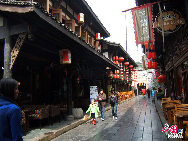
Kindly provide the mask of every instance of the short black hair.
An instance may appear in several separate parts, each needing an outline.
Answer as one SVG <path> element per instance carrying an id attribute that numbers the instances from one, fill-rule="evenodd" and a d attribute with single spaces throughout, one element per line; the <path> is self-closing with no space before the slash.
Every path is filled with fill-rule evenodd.
<path id="1" fill-rule="evenodd" d="M 14 99 L 14 90 L 17 85 L 18 87 L 18 83 L 15 79 L 9 78 L 4 78 L 0 80 L 0 94 L 3 96 L 8 97 Z"/>
<path id="2" fill-rule="evenodd" d="M 100 89 L 100 91 L 103 91 L 103 89 Z"/>

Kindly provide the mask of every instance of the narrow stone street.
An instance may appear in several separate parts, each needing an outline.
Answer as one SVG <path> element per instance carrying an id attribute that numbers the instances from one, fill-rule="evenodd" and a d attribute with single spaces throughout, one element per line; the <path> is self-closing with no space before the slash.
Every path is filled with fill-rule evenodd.
<path id="1" fill-rule="evenodd" d="M 105 121 L 101 121 L 100 117 L 97 119 L 98 121 L 97 125 L 93 125 L 88 122 L 60 136 L 53 140 L 54 141 L 109 141 L 165 141 L 167 140 L 165 136 L 162 132 L 162 128 L 160 120 L 155 108 L 155 106 L 152 102 L 150 98 L 149 100 L 146 96 L 141 95 L 134 98 L 119 105 L 118 110 L 118 119 L 117 121 L 112 118 L 111 114 L 111 110 L 107 111 L 105 114 Z"/>

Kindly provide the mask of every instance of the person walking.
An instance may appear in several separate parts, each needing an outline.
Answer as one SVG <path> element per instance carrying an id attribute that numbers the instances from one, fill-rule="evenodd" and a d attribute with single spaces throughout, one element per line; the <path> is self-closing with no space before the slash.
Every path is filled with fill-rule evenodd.
<path id="1" fill-rule="evenodd" d="M 106 95 L 103 91 L 103 89 L 100 89 L 100 91 L 97 97 L 98 102 L 100 111 L 101 111 L 101 120 L 104 121 L 105 117 L 105 111 L 106 99 Z"/>
<path id="2" fill-rule="evenodd" d="M 0 80 L 0 141 L 23 141 L 22 135 L 21 124 L 21 120 L 22 116 L 21 115 L 21 111 L 19 107 L 15 104 L 16 99 L 17 100 L 19 92 L 18 87 L 18 83 L 16 80 L 9 78 L 4 78 Z"/>
<path id="3" fill-rule="evenodd" d="M 112 108 L 112 112 L 113 120 L 115 118 L 116 121 L 118 119 L 117 112 L 117 107 L 119 99 L 118 93 L 116 93 L 114 88 L 112 88 L 111 93 L 110 99 L 110 103 Z"/>
<path id="4" fill-rule="evenodd" d="M 150 98 L 150 89 L 148 88 L 147 90 L 148 98 Z"/>
<path id="5" fill-rule="evenodd" d="M 99 109 L 98 105 L 96 104 L 95 103 L 94 98 L 93 100 L 92 98 L 91 103 L 87 111 L 86 112 L 86 113 L 90 112 L 90 118 L 92 118 L 92 124 L 96 125 L 96 118 L 98 117 Z"/>

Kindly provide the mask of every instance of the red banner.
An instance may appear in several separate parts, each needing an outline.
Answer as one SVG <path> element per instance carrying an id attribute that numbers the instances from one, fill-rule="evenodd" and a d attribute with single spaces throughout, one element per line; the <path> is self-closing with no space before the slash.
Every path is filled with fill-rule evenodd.
<path id="1" fill-rule="evenodd" d="M 134 25 L 135 30 L 136 42 L 138 44 L 142 44 L 150 42 L 154 42 L 154 37 L 152 25 L 153 25 L 152 18 L 152 4 L 149 4 L 135 8 L 132 10 Z"/>

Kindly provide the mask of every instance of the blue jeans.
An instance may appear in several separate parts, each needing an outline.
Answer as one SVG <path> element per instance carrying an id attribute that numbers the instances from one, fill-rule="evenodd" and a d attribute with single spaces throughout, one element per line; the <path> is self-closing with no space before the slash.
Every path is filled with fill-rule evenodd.
<path id="1" fill-rule="evenodd" d="M 113 104 L 115 105 L 111 105 L 112 107 L 112 115 L 115 117 L 117 117 L 117 103 Z"/>
<path id="2" fill-rule="evenodd" d="M 100 104 L 101 117 L 102 118 L 104 119 L 105 118 L 104 113 L 105 115 L 105 107 L 101 105 Z"/>

